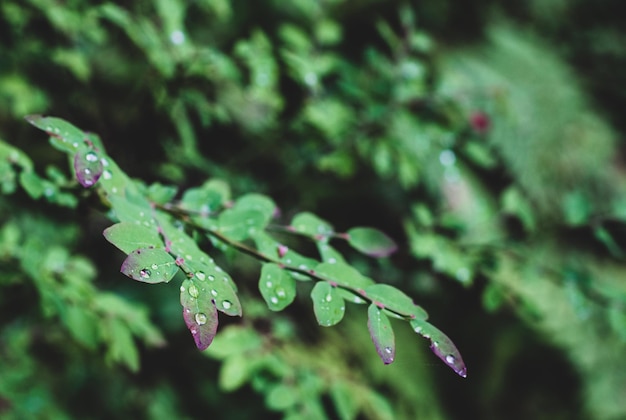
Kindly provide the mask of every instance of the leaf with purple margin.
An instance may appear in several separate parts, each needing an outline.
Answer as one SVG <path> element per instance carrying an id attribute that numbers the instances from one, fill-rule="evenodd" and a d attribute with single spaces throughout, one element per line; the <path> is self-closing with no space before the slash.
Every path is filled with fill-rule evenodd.
<path id="1" fill-rule="evenodd" d="M 384 364 L 389 364 L 393 362 L 395 357 L 395 339 L 393 330 L 390 322 L 383 310 L 374 304 L 368 306 L 368 329 L 377 351 Z"/>
<path id="2" fill-rule="evenodd" d="M 122 264 L 121 268 L 121 272 L 127 276 L 135 280 L 147 283 L 154 283 L 169 282 L 179 270 L 174 259 L 169 253 L 162 249 L 154 248 L 141 248 L 131 252 Z"/>
<path id="3" fill-rule="evenodd" d="M 385 234 L 379 230 L 367 227 L 358 227 L 350 229 L 347 233 L 347 238 L 348 242 L 351 246 L 364 254 L 373 257 L 387 257 L 397 250 L 397 246 L 395 242 Z"/>
<path id="4" fill-rule="evenodd" d="M 417 305 L 415 305 L 412 299 L 402 291 L 390 285 L 384 284 L 373 284 L 365 288 L 365 296 L 381 305 L 385 308 L 402 315 L 406 315 L 423 320 L 427 319 L 428 315 L 424 309 Z"/>
<path id="5" fill-rule="evenodd" d="M 195 283 L 200 289 L 202 293 L 210 297 L 218 310 L 230 316 L 242 316 L 242 307 L 235 288 L 233 287 L 234 283 L 228 274 L 216 265 L 203 263 L 196 261 L 187 261 L 182 264 L 194 276 L 193 279 Z"/>
<path id="6" fill-rule="evenodd" d="M 186 278 L 180 288 L 180 301 L 183 308 L 183 318 L 194 339 L 197 348 L 202 351 L 208 348 L 216 334 L 218 325 L 218 318 L 217 309 L 213 300 L 210 294 L 205 287 L 199 286 L 197 282 Z"/>
<path id="7" fill-rule="evenodd" d="M 83 187 L 88 188 L 94 186 L 102 174 L 104 169 L 99 155 L 94 151 L 88 148 L 83 148 L 74 154 L 74 169 L 77 180 Z"/>
<path id="8" fill-rule="evenodd" d="M 316 283 L 311 292 L 311 298 L 313 302 L 314 312 L 319 325 L 324 326 L 331 326 L 340 322 L 345 314 L 345 300 L 337 293 L 337 289 L 329 283 L 325 281 L 321 281 Z"/>
<path id="9" fill-rule="evenodd" d="M 442 361 L 456 372 L 460 376 L 465 378 L 467 375 L 467 370 L 460 353 L 450 338 L 448 337 L 441 331 L 431 324 L 421 319 L 411 319 L 410 324 L 415 332 L 430 340 L 431 342 L 430 348 Z"/>
<path id="10" fill-rule="evenodd" d="M 273 311 L 280 311 L 292 303 L 296 295 L 296 282 L 288 273 L 277 265 L 272 263 L 268 263 L 263 265 L 259 282 L 259 289 L 269 309 Z"/>
<path id="11" fill-rule="evenodd" d="M 163 242 L 156 229 L 146 227 L 129 222 L 122 222 L 113 225 L 104 230 L 103 234 L 106 239 L 120 250 L 128 254 L 137 249 L 142 248 L 156 248 L 163 247 Z"/>

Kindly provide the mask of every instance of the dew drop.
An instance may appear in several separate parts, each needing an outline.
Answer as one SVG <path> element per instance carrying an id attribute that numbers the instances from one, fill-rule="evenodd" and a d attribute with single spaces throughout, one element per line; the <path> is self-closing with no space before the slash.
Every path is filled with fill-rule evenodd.
<path id="1" fill-rule="evenodd" d="M 151 275 L 151 271 L 148 269 L 141 269 L 139 275 L 140 273 L 140 277 L 146 279 L 150 277 Z"/>
<path id="2" fill-rule="evenodd" d="M 391 347 L 385 347 L 384 350 L 385 353 L 390 354 L 392 353 L 392 351 Z"/>
<path id="3" fill-rule="evenodd" d="M 98 156 L 93 152 L 89 152 L 85 155 L 85 159 L 90 162 L 95 162 L 98 160 Z"/>
<path id="4" fill-rule="evenodd" d="M 326 295 L 325 300 L 326 302 L 330 302 L 332 301 L 332 297 L 330 293 Z"/>
<path id="5" fill-rule="evenodd" d="M 232 303 L 230 301 L 226 300 L 225 299 L 222 303 L 223 308 L 225 309 L 229 309 L 232 305 Z"/>
<path id="6" fill-rule="evenodd" d="M 105 180 L 110 180 L 112 178 L 112 174 L 111 171 L 107 170 L 105 170 L 104 172 L 103 170 L 103 175 L 102 175 Z"/>
<path id="7" fill-rule="evenodd" d="M 195 285 L 191 284 L 193 285 L 189 286 L 189 291 L 188 289 L 190 296 L 196 298 L 199 296 L 199 292 L 198 288 Z"/>
<path id="8" fill-rule="evenodd" d="M 328 263 L 333 264 L 335 264 L 337 262 L 335 258 L 329 258 Z"/>
<path id="9" fill-rule="evenodd" d="M 277 288 L 275 291 L 277 297 L 282 298 L 284 298 L 286 295 L 286 293 L 284 289 L 282 288 Z"/>
<path id="10" fill-rule="evenodd" d="M 206 276 L 204 272 L 200 271 L 198 273 L 197 271 L 195 275 L 199 280 L 204 281 L 206 278 Z"/>
<path id="11" fill-rule="evenodd" d="M 181 286 L 180 289 L 181 292 L 185 292 L 185 290 L 186 290 L 184 286 Z"/>
<path id="12" fill-rule="evenodd" d="M 208 278 L 209 281 L 214 281 L 215 279 L 216 278 L 212 275 L 209 275 Z"/>
<path id="13" fill-rule="evenodd" d="M 151 267 L 153 270 L 157 270 L 158 269 L 158 265 L 155 263 L 156 264 L 152 264 Z"/>
<path id="14" fill-rule="evenodd" d="M 195 320 L 198 325 L 202 325 L 206 324 L 207 320 L 207 316 L 203 313 L 197 313 L 195 316 Z"/>
<path id="15" fill-rule="evenodd" d="M 198 332 L 199 331 L 195 328 L 193 328 L 189 331 L 191 331 L 192 335 L 196 335 Z"/>
<path id="16" fill-rule="evenodd" d="M 274 304 L 277 304 L 278 302 L 278 298 L 274 296 L 273 295 L 270 299 L 270 302 Z"/>
<path id="17" fill-rule="evenodd" d="M 266 283 L 266 287 L 269 288 L 270 288 L 274 285 L 273 284 L 271 281 L 267 281 Z"/>
<path id="18" fill-rule="evenodd" d="M 445 361 L 449 364 L 452 364 L 456 361 L 456 357 L 452 355 L 448 355 L 445 357 Z"/>
<path id="19" fill-rule="evenodd" d="M 215 297 L 218 295 L 218 292 L 214 289 L 211 290 L 211 295 Z"/>

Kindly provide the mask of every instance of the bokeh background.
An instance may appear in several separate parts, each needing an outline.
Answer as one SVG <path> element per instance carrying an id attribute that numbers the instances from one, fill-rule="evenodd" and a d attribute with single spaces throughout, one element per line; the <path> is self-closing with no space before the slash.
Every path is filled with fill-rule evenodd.
<path id="1" fill-rule="evenodd" d="M 624 156 L 626 93 L 626 33 L 618 1 L 383 0 L 192 0 L 89 1 L 85 0 L 2 0 L 0 8 L 0 417 L 8 419 L 212 418 L 467 419 L 626 419 L 626 198 Z M 299 211 L 313 211 L 343 232 L 351 226 L 374 226 L 396 239 L 401 249 L 389 259 L 372 261 L 343 249 L 353 264 L 376 279 L 404 290 L 429 312 L 432 322 L 453 338 L 468 365 L 468 379 L 459 378 L 428 350 L 428 343 L 405 326 L 396 328 L 397 356 L 393 365 L 383 366 L 370 343 L 363 307 L 351 306 L 342 324 L 329 330 L 316 325 L 305 289 L 285 312 L 269 313 L 256 289 L 259 266 L 251 258 L 226 254 L 225 265 L 239 286 L 244 307 L 243 320 L 223 320 L 215 342 L 206 353 L 197 352 L 181 318 L 177 284 L 149 286 L 132 282 L 118 272 L 123 256 L 100 236 L 110 222 L 100 202 L 71 181 L 66 159 L 23 119 L 27 114 L 55 115 L 100 135 L 110 155 L 134 178 L 185 189 L 216 178 L 229 184 L 235 196 L 254 191 L 272 197 L 281 208 L 284 222 Z M 48 180 L 51 189 L 38 190 L 25 173 L 34 173 Z"/>

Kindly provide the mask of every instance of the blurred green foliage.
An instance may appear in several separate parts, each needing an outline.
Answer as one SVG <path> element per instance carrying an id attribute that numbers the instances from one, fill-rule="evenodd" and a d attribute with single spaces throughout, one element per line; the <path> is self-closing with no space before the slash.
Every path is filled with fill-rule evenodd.
<path id="1" fill-rule="evenodd" d="M 622 145 L 626 47 L 617 1 L 437 2 L 310 0 L 264 2 L 145 0 L 132 3 L 36 0 L 4 0 L 0 8 L 0 416 L 10 418 L 169 418 L 278 416 L 397 418 L 623 418 L 626 414 L 621 396 L 626 386 L 626 296 L 623 235 L 626 219 Z M 241 323 L 225 326 L 205 355 L 194 350 L 180 320 L 179 304 L 159 285 L 140 287 L 116 273 L 120 260 L 100 236 L 107 223 L 100 202 L 76 187 L 65 160 L 22 121 L 28 113 L 52 113 L 100 134 L 110 154 L 132 177 L 190 188 L 210 178 L 226 179 L 237 193 L 258 191 L 272 197 L 288 216 L 310 210 L 339 227 L 374 225 L 401 241 L 400 251 L 392 259 L 373 262 L 346 251 L 354 265 L 424 301 L 435 321 L 456 341 L 470 369 L 467 382 L 459 381 L 428 355 L 424 343 L 398 336 L 398 361 L 387 368 L 378 361 L 356 310 L 335 330 L 316 328 L 307 298 L 278 314 L 268 311 L 257 289 L 256 269 L 246 257 L 230 256 L 247 312 Z"/>

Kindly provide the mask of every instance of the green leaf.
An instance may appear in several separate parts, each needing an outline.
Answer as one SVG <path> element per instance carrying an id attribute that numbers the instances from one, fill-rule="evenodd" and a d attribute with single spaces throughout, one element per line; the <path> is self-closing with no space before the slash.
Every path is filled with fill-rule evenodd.
<path id="1" fill-rule="evenodd" d="M 156 221 L 153 216 L 154 211 L 148 201 L 143 201 L 133 202 L 129 201 L 127 197 L 115 196 L 111 196 L 110 199 L 116 218 L 121 222 L 128 222 L 151 228 L 157 231 L 158 227 Z"/>
<path id="2" fill-rule="evenodd" d="M 319 275 L 330 282 L 349 287 L 353 289 L 364 289 L 373 283 L 371 279 L 365 277 L 355 269 L 353 267 L 343 263 L 320 263 L 315 268 L 315 274 Z"/>
<path id="3" fill-rule="evenodd" d="M 199 350 L 205 350 L 211 343 L 216 334 L 218 325 L 218 316 L 216 307 L 212 295 L 206 287 L 199 281 L 186 279 L 180 287 L 180 301 L 183 308 L 183 318 L 194 339 L 196 345 Z"/>
<path id="4" fill-rule="evenodd" d="M 149 200 L 155 203 L 161 204 L 165 204 L 169 202 L 174 199 L 178 190 L 175 186 L 164 185 L 159 183 L 155 183 L 150 185 L 147 192 L 147 196 Z"/>
<path id="5" fill-rule="evenodd" d="M 333 264 L 337 263 L 341 263 L 346 264 L 344 257 L 334 248 L 327 243 L 327 241 L 317 241 L 316 243 L 322 262 Z"/>
<path id="6" fill-rule="evenodd" d="M 369 256 L 376 257 L 387 257 L 396 251 L 397 247 L 396 243 L 386 235 L 380 231 L 372 228 L 364 227 L 351 228 L 347 233 L 348 237 L 347 239 L 350 245 L 359 251 Z"/>
<path id="7" fill-rule="evenodd" d="M 295 281 L 292 277 L 276 264 L 268 263 L 263 265 L 259 282 L 259 289 L 270 310 L 275 311 L 280 311 L 292 303 L 296 295 L 296 285 Z"/>
<path id="8" fill-rule="evenodd" d="M 346 382 L 340 381 L 334 381 L 330 386 L 330 395 L 333 401 L 339 417 L 342 420 L 350 420 L 356 418 L 359 410 L 358 401 L 360 397 L 357 390 Z"/>
<path id="9" fill-rule="evenodd" d="M 174 259 L 169 253 L 162 249 L 154 248 L 142 248 L 134 250 L 130 253 L 121 266 L 121 272 L 132 279 L 148 283 L 152 283 L 169 282 L 179 270 Z"/>
<path id="10" fill-rule="evenodd" d="M 24 117 L 28 122 L 34 126 L 48 133 L 51 137 L 51 144 L 59 150 L 67 152 L 77 152 L 80 146 L 84 145 L 85 133 L 81 130 L 68 122 L 59 118 L 53 117 L 45 117 L 41 115 L 31 115 Z"/>
<path id="11" fill-rule="evenodd" d="M 305 212 L 295 215 L 291 222 L 291 228 L 295 231 L 317 239 L 323 238 L 333 234 L 334 231 L 332 226 L 327 222 L 323 220 L 312 213 Z"/>
<path id="12" fill-rule="evenodd" d="M 258 232 L 252 236 L 259 251 L 273 259 L 278 257 L 279 261 L 286 266 L 297 268 L 308 271 L 314 268 L 319 263 L 315 260 L 304 256 L 288 248 L 277 241 L 271 236 L 264 232 Z M 301 281 L 309 281 L 310 277 L 296 272 L 288 271 L 289 275 L 295 279 Z"/>
<path id="13" fill-rule="evenodd" d="M 232 325 L 227 327 L 217 336 L 206 354 L 211 357 L 219 359 L 225 359 L 234 354 L 239 354 L 249 352 L 257 352 L 263 345 L 263 340 L 257 331 L 252 328 L 248 328 L 240 325 Z"/>
<path id="14" fill-rule="evenodd" d="M 205 216 L 215 212 L 221 208 L 226 201 L 230 200 L 230 191 L 228 185 L 222 181 L 214 180 L 210 180 L 201 186 L 196 188 L 190 188 L 184 192 L 181 202 L 181 207 L 187 211 L 191 211 Z"/>
<path id="15" fill-rule="evenodd" d="M 147 227 L 129 222 L 122 222 L 113 225 L 104 230 L 103 234 L 106 239 L 115 246 L 126 254 L 130 254 L 134 250 L 141 248 L 159 248 L 163 246 L 163 242 L 156 229 Z"/>
<path id="16" fill-rule="evenodd" d="M 236 202 L 234 206 L 235 209 L 246 210 L 255 210 L 264 215 L 264 225 L 267 225 L 274 215 L 277 209 L 276 205 L 269 197 L 259 194 L 251 193 L 253 194 L 247 194 L 239 198 Z"/>
<path id="17" fill-rule="evenodd" d="M 456 372 L 460 376 L 465 378 L 467 375 L 467 370 L 460 353 L 450 338 L 441 331 L 431 324 L 423 320 L 417 318 L 410 320 L 410 324 L 415 332 L 430 340 L 431 342 L 430 348 L 442 361 Z"/>
<path id="18" fill-rule="evenodd" d="M 182 264 L 192 274 L 196 285 L 209 295 L 218 310 L 230 316 L 242 316 L 242 308 L 233 282 L 229 275 L 216 265 L 212 264 L 207 264 L 195 261 L 187 261 Z"/>
<path id="19" fill-rule="evenodd" d="M 319 325 L 324 326 L 331 326 L 340 322 L 344 316 L 345 310 L 345 303 L 342 297 L 337 293 L 337 289 L 329 283 L 325 281 L 321 281 L 316 283 L 311 293 L 311 298 L 313 302 L 315 316 Z"/>
<path id="20" fill-rule="evenodd" d="M 28 171 L 20 172 L 19 180 L 21 185 L 27 193 L 31 198 L 36 199 L 40 198 L 43 194 L 46 186 L 44 180 L 37 175 L 36 173 Z"/>
<path id="21" fill-rule="evenodd" d="M 265 228 L 268 220 L 264 214 L 257 210 L 251 209 L 241 209 L 234 208 L 228 209 L 221 213 L 218 219 L 219 232 L 230 239 L 236 241 L 241 241 L 246 239 Z"/>
<path id="22" fill-rule="evenodd" d="M 424 309 L 419 306 L 414 304 L 413 300 L 407 295 L 405 293 L 394 287 L 386 284 L 374 284 L 365 288 L 365 296 L 367 297 L 380 306 L 403 315 L 407 315 L 413 317 L 423 320 L 427 319 L 428 315 Z"/>
<path id="23" fill-rule="evenodd" d="M 390 321 L 381 308 L 372 303 L 368 308 L 368 329 L 377 351 L 384 364 L 389 364 L 393 362 L 395 357 L 395 339 L 392 327 Z"/>

